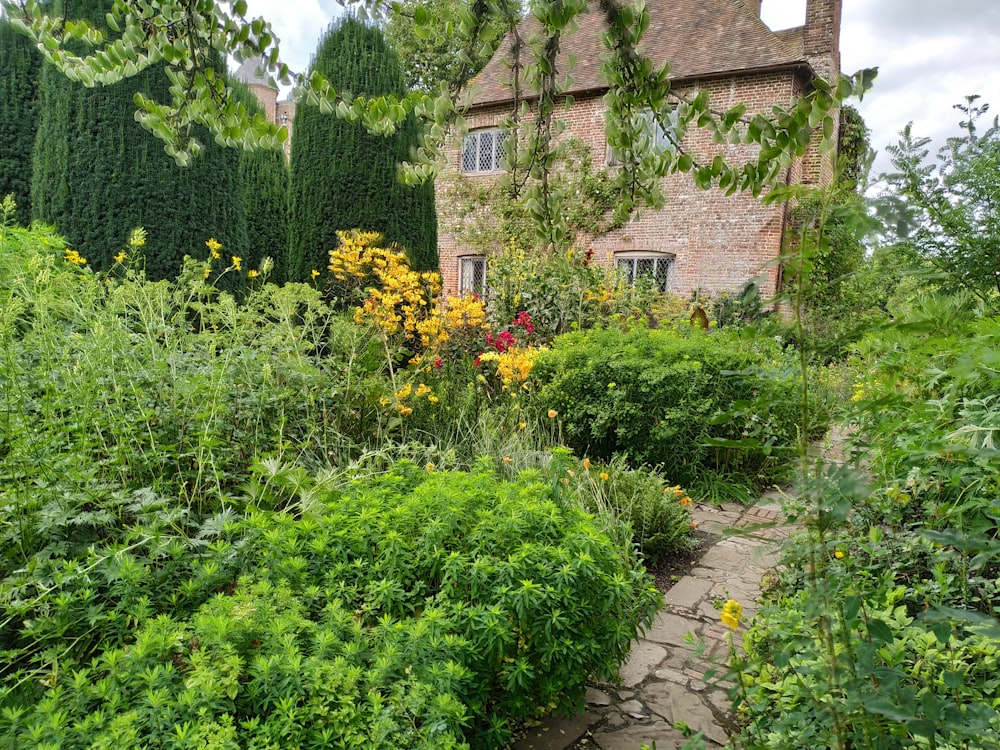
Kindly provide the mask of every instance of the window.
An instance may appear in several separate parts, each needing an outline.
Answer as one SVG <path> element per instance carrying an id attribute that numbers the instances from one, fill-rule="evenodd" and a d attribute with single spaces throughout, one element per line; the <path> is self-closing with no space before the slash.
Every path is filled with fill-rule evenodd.
<path id="1" fill-rule="evenodd" d="M 459 257 L 459 293 L 463 295 L 472 294 L 484 296 L 486 291 L 486 258 L 479 256 Z"/>
<path id="2" fill-rule="evenodd" d="M 629 253 L 615 255 L 617 269 L 630 285 L 647 283 L 655 286 L 659 291 L 664 292 L 670 288 L 674 256 L 662 253 Z"/>
<path id="3" fill-rule="evenodd" d="M 468 132 L 463 141 L 461 163 L 461 169 L 463 173 L 475 173 L 502 170 L 502 161 L 506 154 L 507 133 L 498 128 L 491 128 Z"/>
<path id="4" fill-rule="evenodd" d="M 641 132 L 636 143 L 636 148 L 640 153 L 646 149 L 651 148 L 661 151 L 674 151 L 676 147 L 665 131 L 658 126 L 651 111 L 647 110 L 638 116 Z M 617 154 L 613 152 L 609 145 L 607 163 L 611 166 L 621 166 L 625 161 Z M 675 131 L 677 123 L 676 110 L 670 110 L 665 117 L 665 122 L 671 131 Z"/>

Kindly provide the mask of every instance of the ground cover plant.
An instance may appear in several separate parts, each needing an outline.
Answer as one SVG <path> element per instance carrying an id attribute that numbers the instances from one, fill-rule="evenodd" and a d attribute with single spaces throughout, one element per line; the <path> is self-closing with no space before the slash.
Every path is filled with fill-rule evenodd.
<path id="1" fill-rule="evenodd" d="M 503 483 L 487 468 L 471 474 L 431 472 L 399 463 L 391 473 L 362 481 L 316 484 L 288 469 L 260 470 L 248 492 L 252 510 L 225 518 L 211 546 L 188 545 L 184 576 L 172 581 L 180 593 L 164 611 L 148 600 L 137 608 L 135 598 L 159 566 L 142 543 L 94 547 L 86 570 L 77 570 L 129 627 L 131 637 L 109 640 L 104 632 L 91 634 L 91 649 L 56 661 L 45 653 L 30 677 L 8 692 L 0 732 L 13 745 L 84 747 L 145 741 L 151 746 L 174 747 L 211 739 L 217 747 L 499 747 L 510 737 L 510 721 L 579 708 L 588 678 L 612 679 L 638 625 L 649 625 L 662 600 L 640 566 L 538 473 Z M 5 602 L 5 613 L 22 637 L 49 651 L 87 625 L 74 625 L 67 603 L 36 598 L 29 611 L 23 599 Z M 298 501 L 306 484 L 309 503 Z M 79 591 L 64 581 L 62 592 Z"/>

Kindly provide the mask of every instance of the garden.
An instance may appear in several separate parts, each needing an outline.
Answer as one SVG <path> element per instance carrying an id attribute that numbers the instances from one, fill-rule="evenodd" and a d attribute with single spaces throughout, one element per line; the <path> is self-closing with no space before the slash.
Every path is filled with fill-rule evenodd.
<path id="1" fill-rule="evenodd" d="M 927 141 L 904 129 L 878 201 L 865 198 L 866 134 L 857 112 L 842 107 L 839 175 L 826 189 L 775 185 L 775 175 L 835 130 L 831 113 L 870 85 L 872 70 L 824 84 L 773 117 L 714 111 L 706 98 L 670 100 L 669 71 L 634 64 L 647 11 L 608 2 L 611 139 L 623 153 L 638 153 L 637 110 L 652 105 L 680 142 L 689 126 L 760 154 L 745 163 L 698 162 L 681 148 L 644 155 L 613 176 L 566 175 L 574 151 L 560 146 L 555 75 L 541 75 L 537 118 L 501 197 L 503 247 L 490 257 L 489 295 L 445 296 L 437 271 L 433 191 L 428 188 L 435 143 L 419 137 L 416 116 L 435 138 L 462 124 L 450 96 L 473 74 L 464 62 L 436 98 L 410 89 L 380 31 L 352 17 L 329 32 L 316 58 L 345 76 L 337 93 L 319 71 L 308 80 L 290 168 L 278 152 L 280 129 L 265 123 L 246 91 L 214 78 L 215 53 L 271 54 L 270 27 L 219 7 L 156 26 L 127 3 L 91 2 L 84 9 L 93 24 L 125 28 L 120 38 L 74 20 L 57 32 L 41 6 L 3 2 L 20 26 L 0 24 L 15 84 L 22 163 L 11 160 L 18 195 L 0 203 L 0 742 L 11 748 L 504 748 L 541 718 L 579 713 L 588 685 L 614 681 L 636 635 L 651 625 L 664 600 L 652 573 L 697 553 L 692 503 L 754 503 L 763 491 L 785 487 L 784 518 L 795 529 L 749 623 L 738 601 L 720 602 L 720 620 L 742 645 L 714 674 L 730 692 L 738 748 L 1000 748 L 1000 452 L 1000 223 L 997 219 L 1000 127 L 978 128 L 987 107 L 967 97 L 960 129 L 928 167 Z M 572 240 L 580 225 L 626 221 L 634 208 L 662 205 L 662 177 L 689 171 L 697 184 L 786 204 L 792 237 L 782 252 L 780 296 L 762 300 L 754 283 L 728 294 L 679 299 L 596 264 Z M 461 31 L 496 41 L 521 10 L 504 5 L 464 17 Z M 544 1 L 535 6 L 552 41 L 581 8 Z M 567 185 L 595 186 L 596 217 L 564 211 Z M 320 160 L 334 127 L 345 149 L 336 179 Z M 814 452 L 832 430 L 846 435 L 844 457 L 832 462 Z M 528 66 L 551 71 L 559 44 L 528 49 Z M 56 63 L 85 82 L 121 84 L 110 97 L 67 83 Z M 137 119 L 144 125 L 115 135 L 125 159 L 92 136 Z M 364 75 L 377 68 L 379 97 L 349 99 Z M 155 0 L 157 19 L 181 12 L 176 0 Z M 107 45 L 90 57 L 74 57 L 84 43 Z M 419 159 L 396 179 L 399 160 L 417 152 Z M 22 31 L 41 39 L 48 65 Z"/>
<path id="2" fill-rule="evenodd" d="M 96 747 L 144 742 L 151 747 L 502 747 L 528 719 L 579 710 L 588 680 L 613 680 L 638 628 L 649 625 L 662 600 L 642 563 L 692 548 L 689 497 L 674 480 L 738 486 L 748 493 L 784 475 L 781 446 L 794 431 L 797 410 L 766 407 L 795 400 L 791 362 L 777 346 L 722 333 L 709 337 L 685 323 L 649 330 L 635 288 L 569 254 L 518 273 L 571 273 L 593 303 L 578 306 L 567 334 L 555 335 L 543 305 L 495 320 L 481 299 L 440 299 L 436 274 L 412 271 L 401 251 L 381 247 L 374 233 L 346 232 L 316 284 L 270 284 L 266 266 L 248 269 L 210 237 L 174 281 L 148 281 L 141 270 L 145 232 L 136 230 L 108 272 L 93 272 L 82 255 L 49 230 L 6 223 L 0 235 L 0 287 L 3 291 L 3 644 L 5 660 L 0 731 L 16 747 Z M 662 404 L 663 422 L 649 440 L 624 419 L 652 397 Z M 617 359 L 620 369 L 594 373 L 593 348 Z M 217 282 L 239 273 L 246 283 L 240 300 Z M 665 361 L 662 371 L 635 368 L 644 358 Z M 697 449 L 681 456 L 673 448 L 684 440 Z M 733 441 L 750 430 L 753 440 L 736 449 Z"/>

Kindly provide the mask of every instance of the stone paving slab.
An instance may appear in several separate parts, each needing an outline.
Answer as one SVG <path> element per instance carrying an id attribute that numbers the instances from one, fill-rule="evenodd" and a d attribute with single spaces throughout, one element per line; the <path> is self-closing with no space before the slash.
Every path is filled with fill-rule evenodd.
<path id="1" fill-rule="evenodd" d="M 745 508 L 738 506 L 695 506 L 691 516 L 702 530 L 719 528 L 723 536 L 707 549 L 698 563 L 665 594 L 665 606 L 650 628 L 633 642 L 630 656 L 620 669 L 620 685 L 593 686 L 587 691 L 588 711 L 575 718 L 546 720 L 515 745 L 513 750 L 567 750 L 576 746 L 609 750 L 638 750 L 642 744 L 656 742 L 657 750 L 680 750 L 688 739 L 676 727 L 686 727 L 689 733 L 701 732 L 707 749 L 722 748 L 735 728 L 728 691 L 733 685 L 721 681 L 732 648 L 742 648 L 741 633 L 735 633 L 721 623 L 717 606 L 730 598 L 742 602 L 745 622 L 754 616 L 762 578 L 777 562 L 781 539 L 787 534 L 776 500 L 770 499 L 764 505 Z M 714 664 L 719 665 L 711 681 L 704 677 Z M 740 529 L 750 531 L 740 536 Z"/>

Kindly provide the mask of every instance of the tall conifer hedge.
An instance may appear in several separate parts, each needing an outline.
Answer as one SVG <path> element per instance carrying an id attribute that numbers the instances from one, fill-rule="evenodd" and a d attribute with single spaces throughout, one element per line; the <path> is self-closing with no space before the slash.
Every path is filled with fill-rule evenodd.
<path id="1" fill-rule="evenodd" d="M 417 144 L 417 124 L 412 117 L 389 138 L 367 132 L 361 124 L 351 124 L 312 107 L 300 106 L 296 111 L 291 156 L 290 238 L 288 280 L 306 281 L 312 269 L 323 271 L 328 263 L 328 251 L 337 246 L 336 231 L 356 228 L 381 232 L 386 241 L 405 247 L 416 269 L 437 270 L 437 228 L 432 183 L 409 187 L 397 181 L 397 167 Z M 336 90 L 373 96 L 405 93 L 404 77 L 397 58 L 379 30 L 349 16 L 336 23 L 321 40 L 312 67 L 326 76 Z"/>
<path id="2" fill-rule="evenodd" d="M 37 93 L 38 80 L 41 64 L 41 57 L 26 37 L 20 34 L 4 19 L 0 17 L 0 199 L 12 193 L 18 207 L 15 219 L 25 225 L 31 218 L 31 194 L 32 156 L 37 125 L 38 100 Z"/>
<path id="3" fill-rule="evenodd" d="M 283 282 L 287 263 L 289 167 L 283 151 L 258 149 L 253 151 L 240 151 L 240 171 L 247 226 L 246 268 L 256 268 L 264 257 L 272 257 L 274 264 L 269 280 L 276 283 Z M 253 115 L 262 110 L 260 103 L 247 86 L 239 81 L 229 81 L 234 93 Z"/>
<path id="4" fill-rule="evenodd" d="M 242 256 L 248 251 L 245 208 L 241 187 L 239 150 L 219 147 L 205 130 L 197 134 L 205 148 L 187 169 L 179 167 L 163 150 L 162 143 L 135 123 L 133 95 L 139 89 L 162 101 L 169 99 L 168 82 L 161 69 L 155 66 L 112 86 L 87 88 L 72 83 L 46 65 L 40 83 L 41 117 L 36 141 L 33 195 L 33 216 L 54 224 L 96 269 L 107 268 L 126 242 L 133 227 L 145 226 L 149 239 L 145 250 L 147 275 L 154 279 L 175 277 L 185 253 L 200 257 L 207 252 L 204 243 L 211 236 L 223 243 L 225 254 Z M 76 0 L 71 9 L 74 18 L 87 18 L 103 27 L 110 0 Z"/>

